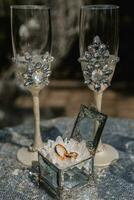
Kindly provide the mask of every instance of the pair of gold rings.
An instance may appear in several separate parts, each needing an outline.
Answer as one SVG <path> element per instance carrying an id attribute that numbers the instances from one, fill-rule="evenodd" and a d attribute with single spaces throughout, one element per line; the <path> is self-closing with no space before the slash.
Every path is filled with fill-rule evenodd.
<path id="1" fill-rule="evenodd" d="M 72 158 L 76 159 L 78 155 L 78 153 L 74 152 L 68 152 L 66 148 L 61 144 L 57 144 L 55 147 L 55 151 L 57 155 L 62 159 L 60 160 L 64 160 L 68 158 Z"/>

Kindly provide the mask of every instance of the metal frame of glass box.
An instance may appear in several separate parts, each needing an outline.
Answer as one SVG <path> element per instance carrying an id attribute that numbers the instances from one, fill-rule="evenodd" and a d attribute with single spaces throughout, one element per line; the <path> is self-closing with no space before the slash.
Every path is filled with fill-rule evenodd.
<path id="1" fill-rule="evenodd" d="M 92 106 L 88 107 L 81 105 L 79 114 L 78 115 L 74 124 L 74 127 L 72 132 L 71 137 L 80 142 L 84 137 L 83 132 L 84 134 L 84 128 L 81 132 L 81 126 L 85 126 L 85 124 L 81 125 L 81 122 L 85 122 L 87 125 L 87 123 L 89 119 L 89 123 L 92 119 L 96 125 L 96 129 L 95 134 L 91 133 L 89 135 L 88 140 L 86 140 L 87 148 L 88 146 L 90 153 L 91 151 L 91 156 L 87 159 L 80 162 L 72 166 L 62 169 L 59 168 L 48 160 L 49 159 L 45 158 L 41 152 L 38 153 L 39 161 L 39 182 L 43 185 L 44 185 L 46 190 L 57 199 L 62 199 L 62 200 L 69 196 L 72 192 L 81 191 L 79 190 L 90 185 L 91 179 L 93 180 L 94 171 L 94 156 L 105 124 L 107 117 L 106 115 L 101 113 L 97 111 L 95 107 Z M 87 121 L 81 121 L 87 119 Z"/>

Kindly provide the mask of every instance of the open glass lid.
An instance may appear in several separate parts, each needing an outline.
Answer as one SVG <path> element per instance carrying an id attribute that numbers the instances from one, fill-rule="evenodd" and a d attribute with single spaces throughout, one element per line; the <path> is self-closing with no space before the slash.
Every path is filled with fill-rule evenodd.
<path id="1" fill-rule="evenodd" d="M 98 112 L 96 108 L 92 106 L 88 107 L 81 105 L 80 110 L 80 111 L 75 122 L 74 127 L 72 132 L 71 137 L 80 142 L 80 141 L 85 140 L 88 148 L 92 150 L 95 152 L 97 148 L 102 132 L 105 125 L 105 124 L 107 117 L 105 114 Z"/>

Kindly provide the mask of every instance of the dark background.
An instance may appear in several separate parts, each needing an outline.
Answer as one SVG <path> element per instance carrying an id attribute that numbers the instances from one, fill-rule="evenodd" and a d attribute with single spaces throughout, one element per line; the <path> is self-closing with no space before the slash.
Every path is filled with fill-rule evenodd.
<path id="1" fill-rule="evenodd" d="M 22 122 L 25 117 L 32 114 L 32 102 L 29 103 L 29 94 L 21 90 L 16 84 L 13 73 L 13 67 L 11 62 L 12 54 L 12 49 L 10 31 L 10 5 L 15 4 L 34 4 L 39 5 L 44 4 L 51 7 L 52 11 L 53 44 L 52 48 L 53 56 L 55 57 L 55 61 L 53 64 L 52 76 L 51 77 L 53 87 L 49 89 L 49 98 L 55 98 L 55 104 L 49 105 L 47 106 L 46 96 L 42 97 L 41 107 L 42 117 L 47 118 L 62 116 L 71 116 L 73 112 L 64 112 L 68 105 L 68 103 L 63 103 L 66 98 L 70 99 L 75 98 L 70 103 L 72 106 L 71 111 L 74 110 L 74 115 L 77 113 L 79 105 L 83 99 L 79 98 L 83 90 L 82 82 L 83 84 L 83 78 L 80 65 L 77 60 L 79 56 L 78 24 L 79 20 L 79 12 L 80 6 L 87 4 L 115 4 L 120 6 L 120 26 L 119 39 L 120 37 L 119 53 L 120 61 L 117 65 L 115 73 L 112 82 L 112 86 L 109 90 L 111 91 L 105 102 L 106 112 L 112 116 L 131 117 L 133 113 L 129 115 L 130 111 L 133 112 L 134 108 L 133 104 L 134 100 L 134 57 L 133 53 L 134 39 L 134 28 L 133 1 L 113 0 L 104 1 L 96 0 L 89 1 L 87 0 L 35 0 L 20 0 L 0 0 L 0 128 L 9 125 L 14 125 Z M 113 106 L 118 112 L 113 112 L 113 108 L 106 102 L 110 102 L 111 101 Z M 88 90 L 84 98 L 88 99 Z M 78 102 L 78 106 L 75 110 L 74 107 Z M 120 100 L 117 106 L 115 106 L 119 99 Z M 49 106 L 55 109 L 48 109 Z M 71 94 L 76 94 L 73 98 Z M 111 107 L 112 111 L 107 110 Z M 72 87 L 75 91 L 72 93 Z M 50 99 L 47 100 L 51 103 Z M 86 85 L 84 89 L 87 89 Z M 26 99 L 24 102 L 24 96 Z M 125 109 L 125 112 L 121 111 Z M 72 82 L 65 82 L 70 81 Z"/>
<path id="2" fill-rule="evenodd" d="M 52 8 L 52 17 L 57 19 L 53 22 L 53 35 L 54 35 L 53 39 L 58 38 L 58 42 L 54 41 L 53 50 L 54 55 L 57 60 L 55 64 L 52 77 L 55 79 L 81 79 L 82 75 L 79 63 L 76 61 L 79 56 L 78 37 L 78 32 L 77 28 L 78 24 L 79 5 L 86 4 L 90 4 L 93 2 L 87 1 L 73 0 L 73 6 L 71 0 L 66 1 L 64 0 L 56 1 L 52 0 L 48 1 L 35 1 L 28 1 L 28 4 L 42 4 L 44 3 Z M 117 68 L 113 81 L 133 81 L 133 77 L 134 71 L 133 61 L 134 31 L 134 25 L 133 8 L 132 1 L 125 2 L 120 0 L 112 1 L 102 1 L 97 0 L 93 1 L 94 4 L 101 3 L 116 4 L 120 6 L 120 40 L 119 53 L 120 61 Z M 1 0 L 0 3 L 0 73 L 1 73 L 10 68 L 11 64 L 10 60 L 12 53 L 11 45 L 10 28 L 10 4 L 20 4 L 20 1 L 13 1 Z M 21 4 L 27 4 L 26 1 L 21 0 Z M 61 46 L 57 48 L 57 43 Z M 61 18 L 58 23 L 56 20 Z M 72 10 L 72 9 L 74 9 L 74 14 Z M 56 31 L 60 28 L 61 30 Z M 67 23 L 67 26 L 64 24 Z M 70 32 L 67 30 L 70 29 Z"/>

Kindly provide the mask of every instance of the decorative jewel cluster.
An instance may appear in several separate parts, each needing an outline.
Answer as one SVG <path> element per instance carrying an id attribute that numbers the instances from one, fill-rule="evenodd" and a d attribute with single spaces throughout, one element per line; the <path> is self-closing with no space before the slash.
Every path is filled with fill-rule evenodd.
<path id="1" fill-rule="evenodd" d="M 48 79 L 51 73 L 50 66 L 51 62 L 55 59 L 52 56 L 51 57 L 47 51 L 44 55 L 33 55 L 32 53 L 28 52 L 26 52 L 23 58 L 19 56 L 15 59 L 16 64 L 21 66 L 25 66 L 23 72 L 21 72 L 21 78 L 23 81 L 24 86 L 29 87 L 29 86 L 33 86 L 48 85 L 49 81 Z M 17 70 L 18 72 L 18 69 Z"/>
<path id="2" fill-rule="evenodd" d="M 93 40 L 93 44 L 88 46 L 88 51 L 85 51 L 84 55 L 80 58 L 79 57 L 79 61 L 83 64 L 82 65 L 83 74 L 85 79 L 85 84 L 86 84 L 93 90 L 97 92 L 101 91 L 104 88 L 108 87 L 110 84 L 111 77 L 114 71 L 114 68 L 119 59 L 115 56 L 110 54 L 105 44 L 102 43 L 99 37 L 100 36 L 95 36 Z"/>

